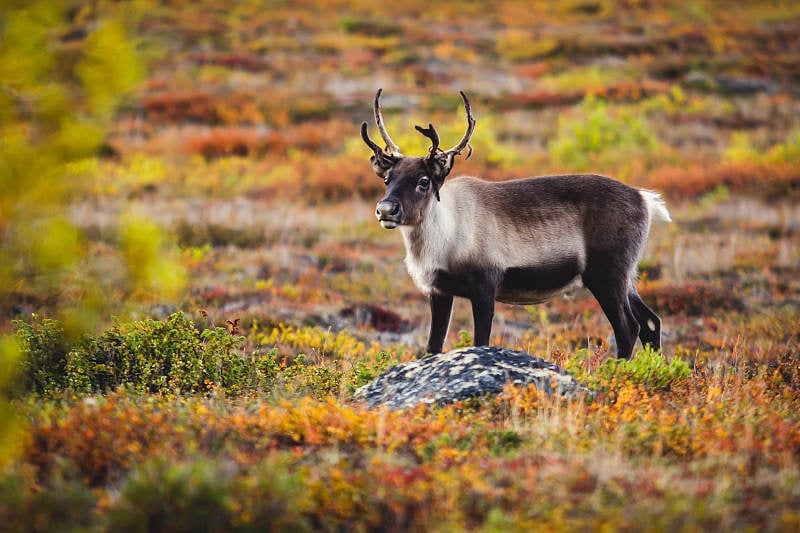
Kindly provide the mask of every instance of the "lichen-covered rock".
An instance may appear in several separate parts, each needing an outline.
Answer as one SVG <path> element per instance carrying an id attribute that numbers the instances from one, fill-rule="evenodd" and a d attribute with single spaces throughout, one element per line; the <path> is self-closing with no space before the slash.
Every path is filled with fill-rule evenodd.
<path id="1" fill-rule="evenodd" d="M 566 396 L 571 396 L 587 390 L 576 383 L 575 379 L 556 365 L 522 352 L 486 346 L 464 348 L 425 357 L 393 367 L 368 384 L 355 391 L 355 397 L 364 401 L 371 407 L 385 405 L 393 409 L 406 409 L 422 403 L 439 406 L 461 400 L 500 393 L 507 382 L 517 385 L 535 385 L 537 389 Z"/>

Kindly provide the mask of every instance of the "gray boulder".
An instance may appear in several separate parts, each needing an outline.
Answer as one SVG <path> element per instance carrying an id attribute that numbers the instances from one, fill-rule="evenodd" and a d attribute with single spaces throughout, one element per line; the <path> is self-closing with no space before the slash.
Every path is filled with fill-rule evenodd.
<path id="1" fill-rule="evenodd" d="M 463 348 L 425 357 L 395 366 L 355 392 L 355 398 L 365 401 L 369 407 L 384 405 L 392 409 L 411 408 L 421 403 L 438 406 L 470 398 L 499 394 L 507 382 L 522 386 L 532 384 L 539 390 L 571 397 L 588 391 L 575 381 L 573 377 L 556 365 L 522 352 L 500 348 L 483 346 Z"/>

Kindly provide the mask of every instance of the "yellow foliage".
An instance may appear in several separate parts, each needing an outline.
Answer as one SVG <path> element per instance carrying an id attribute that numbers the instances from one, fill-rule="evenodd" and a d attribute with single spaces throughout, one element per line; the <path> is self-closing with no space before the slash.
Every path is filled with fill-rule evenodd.
<path id="1" fill-rule="evenodd" d="M 554 52 L 559 47 L 559 43 L 555 38 L 543 37 L 534 35 L 529 31 L 514 28 L 501 32 L 497 39 L 496 48 L 498 54 L 514 61 L 522 61 L 542 57 Z"/>
<path id="2" fill-rule="evenodd" d="M 82 83 L 85 92 L 89 109 L 98 117 L 109 118 L 120 96 L 136 87 L 142 77 L 143 72 L 132 45 L 126 38 L 124 28 L 121 23 L 114 21 L 107 21 L 102 23 L 87 38 L 83 57 L 75 68 L 76 73 Z"/>
<path id="3" fill-rule="evenodd" d="M 129 214 L 121 221 L 120 236 L 120 243 L 125 260 L 127 271 L 132 283 L 143 295 L 151 293 L 160 298 L 174 298 L 183 287 L 185 279 L 185 273 L 183 265 L 177 260 L 169 257 L 166 238 L 161 229 L 145 218 Z"/>
<path id="4" fill-rule="evenodd" d="M 56 217 L 40 220 L 34 225 L 24 229 L 28 234 L 23 240 L 30 245 L 31 259 L 36 267 L 48 271 L 58 271 L 62 269 L 68 270 L 74 268 L 80 258 L 82 251 L 81 237 L 77 229 L 63 217 Z"/>
<path id="5" fill-rule="evenodd" d="M 5 399 L 0 396 L 0 470 L 19 452 L 19 442 L 17 435 L 20 423 L 17 413 Z M 0 340 L 0 390 L 4 389 L 15 377 L 15 369 L 20 356 L 20 348 L 15 338 L 3 336 Z"/>

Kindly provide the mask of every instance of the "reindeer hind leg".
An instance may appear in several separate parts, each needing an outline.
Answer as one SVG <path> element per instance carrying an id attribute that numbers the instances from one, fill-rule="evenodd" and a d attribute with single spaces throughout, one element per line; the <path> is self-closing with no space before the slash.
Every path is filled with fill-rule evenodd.
<path id="1" fill-rule="evenodd" d="M 612 326 L 617 345 L 617 358 L 631 359 L 636 338 L 640 330 L 640 325 L 632 309 L 626 294 L 626 282 L 610 283 L 608 279 L 599 278 L 595 279 L 591 276 L 584 274 L 583 279 L 584 284 L 592 293 L 599 303 L 602 309 Z"/>
<path id="2" fill-rule="evenodd" d="M 657 350 L 661 348 L 661 321 L 654 311 L 647 306 L 636 292 L 630 292 L 628 295 L 628 301 L 635 317 L 640 326 L 639 337 L 643 346 L 650 345 L 652 349 Z"/>

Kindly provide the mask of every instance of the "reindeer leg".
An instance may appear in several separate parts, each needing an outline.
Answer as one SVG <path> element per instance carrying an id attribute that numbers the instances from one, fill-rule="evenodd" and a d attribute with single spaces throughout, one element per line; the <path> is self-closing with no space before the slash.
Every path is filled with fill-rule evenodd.
<path id="1" fill-rule="evenodd" d="M 631 359 L 636 338 L 639 333 L 640 327 L 629 303 L 624 282 L 610 283 L 608 277 L 601 277 L 595 278 L 584 274 L 583 280 L 586 287 L 590 290 L 597 300 L 612 326 L 617 344 L 617 358 Z"/>
<path id="2" fill-rule="evenodd" d="M 652 349 L 657 350 L 661 348 L 661 320 L 643 301 L 637 292 L 629 292 L 628 298 L 631 308 L 636 319 L 640 326 L 639 337 L 643 346 L 650 345 Z"/>
<path id="3" fill-rule="evenodd" d="M 442 352 L 444 342 L 450 323 L 453 305 L 453 296 L 445 294 L 430 294 L 429 299 L 431 314 L 431 320 L 430 331 L 426 351 L 433 354 Z"/>
<path id="4" fill-rule="evenodd" d="M 476 287 L 471 299 L 474 327 L 473 346 L 488 346 L 489 344 L 494 313 L 495 286 L 487 283 L 482 287 Z"/>

